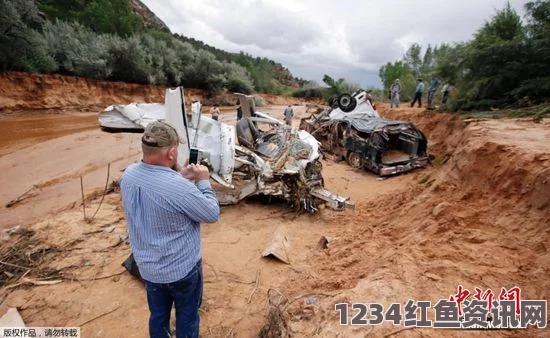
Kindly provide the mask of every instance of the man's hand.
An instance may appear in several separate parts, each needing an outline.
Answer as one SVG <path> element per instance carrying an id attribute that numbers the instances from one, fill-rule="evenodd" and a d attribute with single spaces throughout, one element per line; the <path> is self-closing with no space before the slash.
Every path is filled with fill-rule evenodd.
<path id="1" fill-rule="evenodd" d="M 208 180 L 210 175 L 208 168 L 206 166 L 198 164 L 191 164 L 184 167 L 183 168 L 180 173 L 185 178 L 191 180 Z"/>

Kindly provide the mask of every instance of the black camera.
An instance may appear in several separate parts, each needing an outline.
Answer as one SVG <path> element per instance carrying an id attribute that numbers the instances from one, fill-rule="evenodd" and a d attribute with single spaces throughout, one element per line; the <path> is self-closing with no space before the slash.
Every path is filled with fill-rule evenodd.
<path id="1" fill-rule="evenodd" d="M 197 148 L 190 148 L 189 164 L 198 164 L 199 162 L 199 149 Z"/>

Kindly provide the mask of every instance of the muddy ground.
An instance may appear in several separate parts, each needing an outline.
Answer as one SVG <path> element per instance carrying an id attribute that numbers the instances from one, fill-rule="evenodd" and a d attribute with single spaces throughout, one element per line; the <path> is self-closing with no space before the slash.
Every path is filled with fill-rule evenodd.
<path id="1" fill-rule="evenodd" d="M 548 244 L 550 236 L 550 121 L 512 120 L 465 121 L 455 115 L 404 108 L 392 111 L 383 105 L 381 111 L 385 117 L 413 121 L 429 138 L 430 151 L 435 157 L 432 165 L 422 170 L 384 180 L 367 172 L 354 170 L 345 164 L 324 160 L 324 177 L 328 188 L 355 201 L 355 210 L 337 212 L 325 209 L 315 215 L 296 215 L 282 203 L 269 204 L 258 199 L 223 208 L 220 222 L 203 226 L 205 289 L 201 320 L 201 333 L 207 337 L 255 337 L 268 321 L 292 336 L 347 337 L 382 336 L 487 336 L 485 331 L 464 332 L 414 328 L 398 332 L 402 327 L 389 324 L 374 327 L 340 326 L 334 304 L 343 302 L 405 303 L 408 299 L 436 301 L 455 293 L 458 283 L 472 291 L 476 287 L 496 290 L 520 286 L 523 299 L 549 299 L 550 293 Z M 98 131 L 96 111 L 72 107 L 37 112 L 33 107 L 18 110 L 14 108 L 0 119 L 0 187 L 0 229 L 21 225 L 32 232 L 10 235 L 4 232 L 1 242 L 2 261 L 9 252 L 21 251 L 20 267 L 8 267 L 15 274 L 0 291 L 0 315 L 8 307 L 17 307 L 29 326 L 81 326 L 83 337 L 146 337 L 148 313 L 144 288 L 119 265 L 129 254 L 125 221 L 117 189 L 105 197 L 95 218 L 90 221 L 83 220 L 80 181 L 83 177 L 87 217 L 95 212 L 100 202 L 110 162 L 109 182 L 118 178 L 125 166 L 139 159 L 139 134 L 109 134 Z M 280 226 L 286 227 L 290 244 L 290 266 L 260 256 L 273 231 Z M 281 318 L 267 318 L 269 289 L 296 301 L 283 309 Z M 548 330 L 491 331 L 489 336 L 549 336 Z M 221 120 L 232 124 L 235 119 L 233 108 L 227 108 Z M 263 110 L 282 117 L 283 106 L 268 106 Z M 325 250 L 317 247 L 321 235 L 332 239 Z M 312 295 L 315 304 L 305 305 L 300 295 Z M 306 106 L 295 108 L 298 116 L 305 116 Z M 21 201 L 10 208 L 4 206 L 22 195 Z M 31 285 L 39 279 L 53 285 Z"/>

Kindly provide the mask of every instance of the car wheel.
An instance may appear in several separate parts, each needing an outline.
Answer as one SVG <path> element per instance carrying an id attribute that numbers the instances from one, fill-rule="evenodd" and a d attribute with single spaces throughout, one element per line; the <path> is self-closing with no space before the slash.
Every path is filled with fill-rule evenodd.
<path id="1" fill-rule="evenodd" d="M 328 104 L 331 108 L 335 108 L 333 107 L 337 106 L 337 104 L 338 96 L 336 95 L 332 95 L 328 100 Z"/>
<path id="2" fill-rule="evenodd" d="M 357 169 L 362 169 L 363 165 L 361 164 L 363 163 L 361 154 L 356 152 L 350 152 L 347 157 L 347 161 L 350 166 Z"/>
<path id="3" fill-rule="evenodd" d="M 354 110 L 357 104 L 357 102 L 355 98 L 348 94 L 343 94 L 338 97 L 338 105 L 341 110 L 345 112 L 350 112 Z"/>

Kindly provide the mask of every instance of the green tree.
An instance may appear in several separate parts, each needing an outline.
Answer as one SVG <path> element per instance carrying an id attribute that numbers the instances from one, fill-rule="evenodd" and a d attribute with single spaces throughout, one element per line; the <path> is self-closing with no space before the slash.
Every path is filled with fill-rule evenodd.
<path id="1" fill-rule="evenodd" d="M 506 94 L 518 86 L 521 80 L 522 60 L 525 56 L 526 50 L 524 45 L 525 33 L 520 17 L 508 3 L 506 7 L 500 10 L 475 34 L 474 39 L 466 50 L 467 54 L 464 61 L 465 75 L 462 83 L 464 99 L 471 100 L 494 100 L 496 104 L 503 103 L 506 99 Z"/>
<path id="2" fill-rule="evenodd" d="M 434 66 L 434 57 L 431 45 L 428 45 L 424 55 L 422 65 L 420 69 L 420 73 L 424 76 L 428 76 L 433 70 Z"/>
<path id="3" fill-rule="evenodd" d="M 77 20 L 85 26 L 90 28 L 97 33 L 104 33 L 115 34 L 126 37 L 135 33 L 141 30 L 143 26 L 142 18 L 134 13 L 128 0 L 44 0 L 40 2 L 40 9 L 52 19 L 56 18 L 66 21 L 70 21 Z"/>
<path id="4" fill-rule="evenodd" d="M 422 47 L 418 44 L 415 43 L 410 46 L 405 55 L 404 60 L 408 65 L 412 71 L 414 75 L 418 77 L 420 75 L 422 64 L 422 56 L 421 58 Z"/>
<path id="5" fill-rule="evenodd" d="M 464 54 L 466 49 L 466 45 L 462 44 L 451 45 L 443 44 L 434 51 L 434 73 L 444 81 L 448 81 L 452 84 L 456 84 L 461 81 L 463 64 L 465 58 Z"/>
<path id="6" fill-rule="evenodd" d="M 223 64 L 226 80 L 224 87 L 228 90 L 232 92 L 238 92 L 248 94 L 252 92 L 254 87 L 252 81 L 248 75 L 247 70 L 243 67 L 235 63 L 225 62 Z"/>
<path id="7" fill-rule="evenodd" d="M 48 72 L 55 71 L 57 67 L 52 57 L 46 53 L 45 43 L 40 33 L 43 22 L 33 1 L 29 0 L 0 0 L 0 70 L 18 70 L 36 72 Z"/>
<path id="8" fill-rule="evenodd" d="M 108 64 L 113 70 L 109 78 L 110 80 L 124 81 L 138 83 L 150 83 L 150 75 L 151 71 L 150 66 L 147 61 L 147 53 L 140 40 L 137 36 L 126 39 L 113 39 L 109 47 Z"/>
<path id="9" fill-rule="evenodd" d="M 550 1 L 546 0 L 539 0 L 528 2 L 525 6 L 527 14 L 526 16 L 528 24 L 528 31 L 531 37 L 537 39 L 545 38 L 550 36 Z"/>

